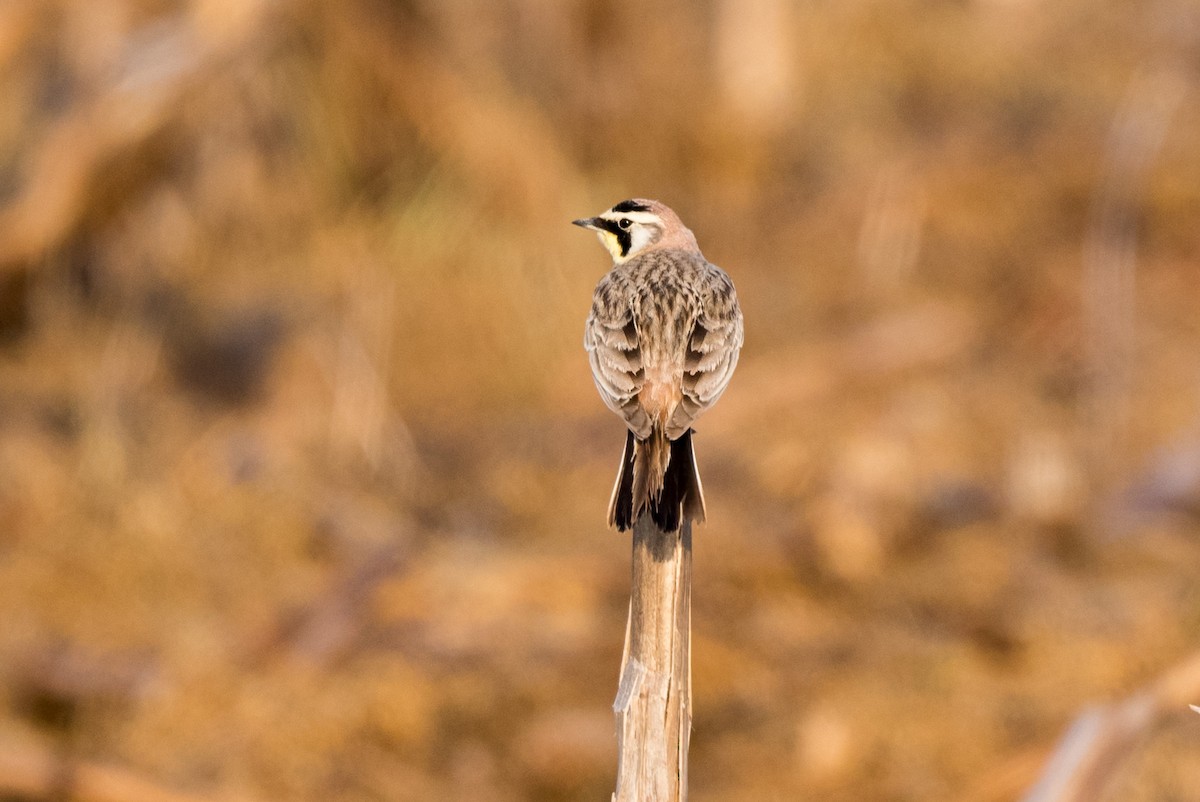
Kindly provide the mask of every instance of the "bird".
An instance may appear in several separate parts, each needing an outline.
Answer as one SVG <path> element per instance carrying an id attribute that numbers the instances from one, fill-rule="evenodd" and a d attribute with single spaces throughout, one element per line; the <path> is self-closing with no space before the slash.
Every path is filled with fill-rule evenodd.
<path id="1" fill-rule="evenodd" d="M 703 257 L 694 234 L 669 207 L 655 200 L 636 198 L 622 201 L 597 216 L 571 221 L 576 225 L 594 231 L 613 259 L 612 269 L 597 283 L 585 327 L 584 343 L 596 387 L 605 405 L 623 419 L 627 428 L 626 443 L 608 507 L 608 524 L 622 531 L 630 530 L 647 511 L 661 531 L 677 531 L 685 521 L 705 522 L 705 502 L 692 441 L 693 423 L 724 393 L 737 364 L 744 337 L 743 319 L 734 286 L 726 272 Z"/>

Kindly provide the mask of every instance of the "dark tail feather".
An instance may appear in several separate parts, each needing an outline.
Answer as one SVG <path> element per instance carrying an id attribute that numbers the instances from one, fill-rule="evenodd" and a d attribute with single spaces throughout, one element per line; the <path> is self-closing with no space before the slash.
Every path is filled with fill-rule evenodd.
<path id="1" fill-rule="evenodd" d="M 617 527 L 619 531 L 625 531 L 631 529 L 634 521 L 633 506 L 633 468 L 635 449 L 635 436 L 632 431 L 627 431 L 627 438 L 619 470 L 610 501 L 608 515 L 608 525 Z"/>
<path id="2" fill-rule="evenodd" d="M 692 431 L 688 430 L 680 438 L 670 442 L 670 457 L 664 476 L 661 493 L 637 505 L 637 510 L 634 504 L 634 466 L 637 453 L 646 447 L 647 443 L 637 441 L 632 432 L 628 433 L 621 465 L 610 502 L 608 521 L 622 532 L 631 529 L 640 513 L 647 508 L 653 520 L 660 529 L 668 532 L 678 530 L 683 519 L 702 523 L 705 519 L 705 504 L 692 443 Z"/>
<path id="3" fill-rule="evenodd" d="M 670 444 L 670 459 L 664 479 L 662 492 L 657 500 L 651 499 L 649 510 L 652 518 L 662 531 L 676 531 L 684 520 L 705 522 L 705 506 L 702 488 L 695 459 L 692 438 L 693 431 L 690 429 Z"/>

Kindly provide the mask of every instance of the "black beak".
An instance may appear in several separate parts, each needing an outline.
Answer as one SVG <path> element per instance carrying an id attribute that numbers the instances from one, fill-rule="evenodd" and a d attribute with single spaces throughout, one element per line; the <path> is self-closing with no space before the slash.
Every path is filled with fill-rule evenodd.
<path id="1" fill-rule="evenodd" d="M 578 219 L 571 222 L 575 225 L 586 228 L 597 228 L 597 218 L 585 218 L 583 219 Z"/>

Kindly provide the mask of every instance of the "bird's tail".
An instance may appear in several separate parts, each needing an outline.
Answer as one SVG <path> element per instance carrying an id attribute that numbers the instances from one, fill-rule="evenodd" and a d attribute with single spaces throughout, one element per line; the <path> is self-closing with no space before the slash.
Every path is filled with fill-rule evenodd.
<path id="1" fill-rule="evenodd" d="M 662 432 L 656 429 L 647 440 L 638 440 L 632 432 L 628 433 L 621 464 L 609 506 L 608 522 L 622 531 L 631 529 L 641 514 L 647 510 L 658 527 L 664 531 L 676 531 L 684 520 L 699 522 L 705 521 L 705 503 L 692 443 L 692 430 L 688 430 L 673 442 Z"/>

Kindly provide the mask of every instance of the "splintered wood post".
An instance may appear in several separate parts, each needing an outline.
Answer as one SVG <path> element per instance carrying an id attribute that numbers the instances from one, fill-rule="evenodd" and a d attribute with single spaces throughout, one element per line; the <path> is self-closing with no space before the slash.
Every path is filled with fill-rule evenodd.
<path id="1" fill-rule="evenodd" d="M 632 590 L 618 693 L 614 703 L 618 740 L 618 772 L 613 802 L 684 802 L 687 798 L 687 761 L 691 722 L 690 648 L 692 551 L 691 523 L 686 521 L 679 531 L 665 532 L 657 528 L 649 515 L 644 515 L 636 522 L 633 535 Z"/>

